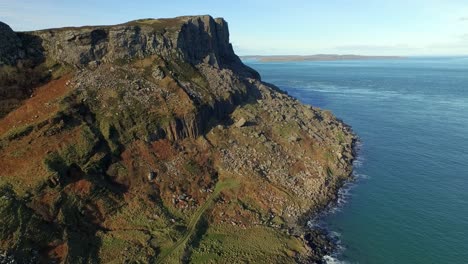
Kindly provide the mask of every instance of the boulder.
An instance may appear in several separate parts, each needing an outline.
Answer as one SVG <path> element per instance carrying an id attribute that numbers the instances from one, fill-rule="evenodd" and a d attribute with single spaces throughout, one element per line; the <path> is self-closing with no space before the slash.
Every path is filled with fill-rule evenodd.
<path id="1" fill-rule="evenodd" d="M 157 174 L 156 172 L 152 171 L 150 171 L 147 176 L 148 180 L 152 181 L 153 180 L 156 178 Z"/>
<path id="2" fill-rule="evenodd" d="M 165 73 L 164 72 L 161 68 L 162 67 L 158 66 L 153 69 L 152 76 L 157 80 L 161 80 L 165 77 Z"/>
<path id="3" fill-rule="evenodd" d="M 288 139 L 289 142 L 295 142 L 300 141 L 300 137 L 293 135 L 291 135 Z"/>
<path id="4" fill-rule="evenodd" d="M 246 122 L 247 122 L 245 118 L 241 117 L 243 118 L 241 118 L 235 123 L 235 127 L 240 128 L 244 126 L 245 126 Z"/>

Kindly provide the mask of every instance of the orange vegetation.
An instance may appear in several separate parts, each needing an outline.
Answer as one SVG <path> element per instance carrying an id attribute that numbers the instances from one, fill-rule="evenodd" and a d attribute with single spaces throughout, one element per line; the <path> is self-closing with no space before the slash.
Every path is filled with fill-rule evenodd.
<path id="1" fill-rule="evenodd" d="M 35 123 L 45 120 L 53 113 L 58 110 L 58 104 L 54 102 L 71 90 L 66 85 L 72 76 L 68 74 L 56 80 L 54 80 L 38 88 L 29 99 L 25 100 L 21 106 L 0 120 L 0 135 L 2 135 L 9 130 L 16 127 L 20 127 L 28 124 Z"/>
<path id="2" fill-rule="evenodd" d="M 57 246 L 53 247 L 47 254 L 49 259 L 59 260 L 57 261 L 60 262 L 64 260 L 68 253 L 68 244 L 66 243 L 62 243 Z"/>
<path id="3" fill-rule="evenodd" d="M 70 190 L 72 192 L 81 196 L 84 196 L 89 195 L 92 187 L 92 183 L 89 181 L 85 179 L 81 179 L 67 186 Z"/>

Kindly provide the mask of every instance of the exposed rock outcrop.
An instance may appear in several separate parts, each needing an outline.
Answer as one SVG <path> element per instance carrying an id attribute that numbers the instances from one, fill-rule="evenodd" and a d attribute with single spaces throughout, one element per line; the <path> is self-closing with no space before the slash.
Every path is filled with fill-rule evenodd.
<path id="1" fill-rule="evenodd" d="M 50 72 L 44 67 L 38 67 L 44 60 L 43 51 L 39 39 L 34 36 L 26 34 L 16 33 L 6 24 L 0 22 L 0 118 L 18 106 L 22 100 L 30 96 L 33 87 L 40 83 L 49 79 Z"/>
<path id="2" fill-rule="evenodd" d="M 16 64 L 16 60 L 20 57 L 21 44 L 20 40 L 16 34 L 7 24 L 0 22 L 0 66 L 5 65 L 9 65 Z"/>
<path id="3" fill-rule="evenodd" d="M 42 44 L 48 56 L 56 61 L 67 63 L 76 67 L 82 67 L 125 60 L 140 59 L 153 55 L 158 55 L 169 59 L 177 58 L 194 65 L 205 63 L 209 64 L 217 68 L 229 66 L 245 68 L 233 51 L 232 46 L 229 42 L 229 34 L 227 24 L 222 18 L 214 19 L 210 16 L 201 16 L 197 17 L 181 17 L 169 19 L 154 20 L 150 19 L 134 21 L 116 26 L 102 26 L 43 30 L 29 33 L 37 36 L 44 40 Z M 258 76 L 255 72 L 250 72 Z"/>

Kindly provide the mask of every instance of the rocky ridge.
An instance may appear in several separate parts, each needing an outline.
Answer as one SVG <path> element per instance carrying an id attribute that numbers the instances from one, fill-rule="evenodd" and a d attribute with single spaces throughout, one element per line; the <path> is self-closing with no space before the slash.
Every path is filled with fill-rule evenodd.
<path id="1" fill-rule="evenodd" d="M 198 262 L 208 258 L 215 262 L 252 261 L 261 258 L 266 262 L 321 262 L 325 246 L 304 239 L 304 223 L 312 214 L 334 200 L 337 190 L 350 175 L 352 168 L 354 136 L 349 128 L 329 112 L 302 104 L 270 84 L 262 82 L 258 73 L 243 64 L 232 50 L 226 21 L 208 16 L 198 16 L 159 20 L 147 19 L 134 21 L 119 25 L 53 29 L 16 33 L 2 23 L 0 27 L 0 47 L 6 47 L 0 55 L 0 101 L 13 103 L 2 109 L 4 117 L 0 121 L 0 141 L 1 227 L 0 248 L 19 261 L 34 257 L 42 261 L 77 262 L 101 262 L 134 260 L 165 263 Z M 24 76 L 33 72 L 38 75 L 27 83 L 20 83 Z M 268 245 L 255 239 L 260 236 L 273 241 Z M 82 237 L 87 237 L 88 244 L 83 244 Z"/>

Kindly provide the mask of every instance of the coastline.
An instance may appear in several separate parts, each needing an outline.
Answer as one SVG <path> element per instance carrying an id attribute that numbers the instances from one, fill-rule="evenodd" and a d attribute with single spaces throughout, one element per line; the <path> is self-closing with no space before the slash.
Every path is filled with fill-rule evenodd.
<path id="1" fill-rule="evenodd" d="M 243 60 L 254 60 L 265 63 L 272 62 L 290 62 L 313 61 L 337 61 L 360 60 L 384 60 L 403 59 L 407 58 L 403 56 L 376 56 L 354 55 L 350 55 L 328 54 L 317 54 L 315 55 L 253 55 L 239 56 Z"/>
<path id="2" fill-rule="evenodd" d="M 211 40 L 214 46 L 224 48 L 216 53 L 191 45 L 183 47 L 178 36 L 158 35 L 158 21 L 137 22 L 147 37 L 157 35 L 169 42 L 180 44 L 180 55 L 193 54 L 182 61 L 170 55 L 159 57 L 174 50 L 147 50 L 154 55 L 129 61 L 112 60 L 132 52 L 125 48 L 109 51 L 108 57 L 90 58 L 86 61 L 77 60 L 83 51 L 94 49 L 93 43 L 83 42 L 77 47 L 66 42 L 69 34 L 93 34 L 81 29 L 29 33 L 43 40 L 47 56 L 58 61 L 68 60 L 76 68 L 69 68 L 70 74 L 58 77 L 60 81 L 45 85 L 37 91 L 48 91 L 58 85 L 67 93 L 63 100 L 48 102 L 58 107 L 49 115 L 36 115 L 49 122 L 31 123 L 25 132 L 17 133 L 10 127 L 14 136 L 5 137 L 4 145 L 11 149 L 20 149 L 32 139 L 48 141 L 50 148 L 43 150 L 41 144 L 32 144 L 34 151 L 43 151 L 44 155 L 39 155 L 19 170 L 16 165 L 5 178 L 15 184 L 3 191 L 14 198 L 4 202 L 2 215 L 15 217 L 6 219 L 12 223 L 36 217 L 37 222 L 27 224 L 37 233 L 55 233 L 55 237 L 45 239 L 24 235 L 31 247 L 41 250 L 39 258 L 64 260 L 81 258 L 123 262 L 129 259 L 145 262 L 162 261 L 174 262 L 203 259 L 217 255 L 217 262 L 230 263 L 239 261 L 252 262 L 260 258 L 271 263 L 320 263 L 333 247 L 326 235 L 318 230 L 307 230 L 307 223 L 311 216 L 318 214 L 338 197 L 339 190 L 352 173 L 356 136 L 350 127 L 329 111 L 304 104 L 273 85 L 261 81 L 258 73 L 241 62 L 229 44 L 227 27 L 224 20 L 205 16 L 175 19 L 171 25 L 181 27 L 180 36 L 192 36 L 186 42 L 195 42 L 202 48 L 205 33 L 218 36 Z M 16 238 L 17 226 L 10 224 L 3 239 L 16 247 L 3 247 L 20 261 L 35 255 Z M 77 237 L 88 236 L 94 240 L 84 245 L 79 240 L 71 240 L 61 226 L 73 218 L 75 223 L 86 223 L 93 228 L 73 233 Z M 102 45 L 113 48 L 127 37 L 111 33 Z M 19 183 L 16 176 L 37 168 L 45 170 L 40 177 L 23 177 Z M 63 195 L 70 198 L 64 206 L 59 199 L 42 200 L 46 195 Z M 76 126 L 76 133 L 65 146 L 61 147 L 62 139 Z M 211 24 L 210 28 L 200 28 L 194 36 L 184 31 L 202 24 Z M 98 30 L 117 32 L 136 29 L 117 26 Z M 135 233 L 147 242 L 143 252 L 139 241 L 133 240 Z M 42 224 L 61 215 L 60 221 L 44 228 Z M 10 117 L 24 116 L 24 108 L 17 108 Z M 55 49 L 56 40 L 69 50 L 64 53 Z M 29 208 L 26 214 L 18 214 L 8 208 Z M 107 192 L 98 198 L 90 195 L 104 187 Z M 41 98 L 40 94 L 27 100 L 24 105 L 30 105 Z M 76 215 L 72 213 L 82 210 L 82 204 L 88 204 L 86 213 Z M 212 61 L 204 61 L 207 53 L 214 56 Z M 3 159 L 13 165 L 14 156 Z M 66 124 L 69 119 L 76 120 L 76 124 Z M 143 217 L 134 221 L 134 213 Z M 55 257 L 55 250 L 63 253 Z M 31 191 L 29 186 L 40 186 Z M 224 237 L 220 244 L 219 233 Z"/>
<path id="3" fill-rule="evenodd" d="M 304 237 L 309 246 L 318 257 L 317 263 L 329 264 L 338 263 L 342 262 L 338 259 L 344 248 L 339 238 L 339 233 L 329 229 L 329 228 L 323 219 L 328 216 L 335 213 L 346 204 L 348 196 L 348 191 L 356 185 L 359 179 L 354 170 L 359 167 L 362 162 L 360 159 L 360 152 L 362 145 L 360 138 L 352 131 L 354 138 L 352 145 L 353 155 L 353 159 L 349 161 L 352 167 L 346 178 L 336 185 L 335 193 L 335 197 L 328 202 L 323 208 L 318 209 L 316 213 L 312 213 L 305 227 L 306 231 Z"/>

